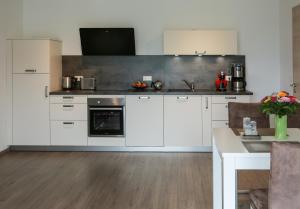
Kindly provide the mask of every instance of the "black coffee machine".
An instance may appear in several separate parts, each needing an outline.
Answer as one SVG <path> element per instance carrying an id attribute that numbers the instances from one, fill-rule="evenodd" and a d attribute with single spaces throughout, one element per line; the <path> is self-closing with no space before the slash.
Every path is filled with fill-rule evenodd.
<path id="1" fill-rule="evenodd" d="M 231 72 L 232 78 L 231 83 L 233 92 L 234 91 L 239 92 L 246 91 L 246 79 L 245 66 L 242 64 L 232 64 Z"/>

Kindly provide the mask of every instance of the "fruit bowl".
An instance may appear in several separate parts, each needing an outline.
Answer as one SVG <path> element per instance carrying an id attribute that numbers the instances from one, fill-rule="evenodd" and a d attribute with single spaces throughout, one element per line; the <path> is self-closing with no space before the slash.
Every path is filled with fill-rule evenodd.
<path id="1" fill-rule="evenodd" d="M 139 81 L 132 83 L 131 86 L 136 89 L 146 89 L 148 87 L 146 83 Z"/>

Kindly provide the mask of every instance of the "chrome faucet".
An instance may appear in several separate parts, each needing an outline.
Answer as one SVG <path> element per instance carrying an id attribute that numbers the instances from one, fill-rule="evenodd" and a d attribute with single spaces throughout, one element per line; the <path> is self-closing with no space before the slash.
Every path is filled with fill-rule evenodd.
<path id="1" fill-rule="evenodd" d="M 194 91 L 195 89 L 195 83 L 193 82 L 189 82 L 186 80 L 182 80 L 184 83 L 185 81 L 185 83 L 190 89 L 190 90 Z"/>

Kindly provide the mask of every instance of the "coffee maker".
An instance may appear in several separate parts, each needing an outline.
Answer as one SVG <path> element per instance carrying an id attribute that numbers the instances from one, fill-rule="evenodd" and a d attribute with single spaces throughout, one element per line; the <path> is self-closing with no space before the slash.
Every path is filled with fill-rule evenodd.
<path id="1" fill-rule="evenodd" d="M 233 91 L 237 92 L 241 92 L 246 90 L 246 83 L 245 66 L 242 64 L 232 64 L 231 72 L 232 78 L 231 82 L 232 88 Z"/>

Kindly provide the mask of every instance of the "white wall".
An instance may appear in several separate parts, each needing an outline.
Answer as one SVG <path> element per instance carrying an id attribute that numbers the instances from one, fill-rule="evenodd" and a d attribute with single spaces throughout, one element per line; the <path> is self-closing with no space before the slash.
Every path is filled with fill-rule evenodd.
<path id="1" fill-rule="evenodd" d="M 64 42 L 63 51 L 65 55 L 74 55 L 81 54 L 78 28 L 83 27 L 134 27 L 136 31 L 137 51 L 138 54 L 162 54 L 162 35 L 164 29 L 187 29 L 191 28 L 212 29 L 235 29 L 239 32 L 240 46 L 240 52 L 247 56 L 248 88 L 255 92 L 255 98 L 258 99 L 279 89 L 280 77 L 280 55 L 279 50 L 280 46 L 279 25 L 279 0 L 184 0 L 150 0 L 89 0 L 85 1 L 81 0 L 24 0 L 23 15 L 23 26 L 24 34 L 28 36 L 49 36 L 59 38 Z"/>
<path id="2" fill-rule="evenodd" d="M 10 100 L 11 96 L 9 90 L 10 92 L 10 80 L 7 79 L 6 64 L 5 59 L 6 61 L 6 38 L 13 36 L 20 36 L 22 32 L 22 0 L 0 0 L 0 151 L 6 149 L 8 144 L 11 144 L 11 129 L 10 104 Z"/>

